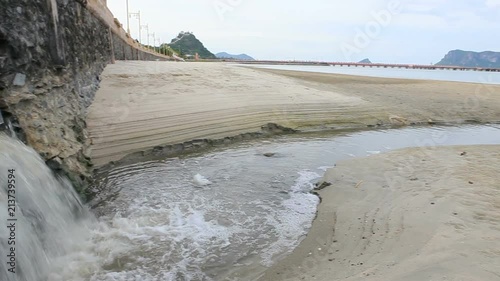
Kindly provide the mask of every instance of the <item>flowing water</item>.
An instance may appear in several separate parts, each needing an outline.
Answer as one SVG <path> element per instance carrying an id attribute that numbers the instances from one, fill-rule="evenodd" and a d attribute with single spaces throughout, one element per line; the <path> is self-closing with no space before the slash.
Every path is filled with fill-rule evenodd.
<path id="1" fill-rule="evenodd" d="M 308 231 L 315 216 L 318 198 L 310 193 L 314 184 L 326 169 L 342 159 L 369 155 L 403 147 L 474 144 L 500 144 L 500 128 L 493 126 L 465 126 L 461 127 L 435 127 L 329 134 L 315 134 L 277 137 L 271 140 L 258 140 L 178 158 L 149 161 L 116 168 L 100 175 L 96 188 L 101 191 L 91 204 L 91 211 L 81 204 L 68 183 L 54 176 L 35 152 L 21 143 L 6 137 L 0 137 L 0 183 L 0 220 L 7 223 L 7 169 L 16 169 L 16 196 L 18 279 L 8 272 L 4 261 L 1 266 L 0 280 L 253 280 L 268 266 L 294 249 Z M 3 226 L 0 231 L 2 249 L 7 249 L 8 230 Z M 274 153 L 273 157 L 264 157 L 263 153 Z"/>
<path id="2" fill-rule="evenodd" d="M 93 246 L 88 244 L 91 237 L 91 231 L 97 227 L 97 221 L 81 203 L 73 188 L 66 180 L 55 177 L 36 152 L 19 141 L 6 136 L 0 132 L 0 220 L 3 225 L 0 229 L 2 261 L 0 265 L 0 280 L 17 280 L 22 281 L 45 280 L 49 276 L 49 280 L 68 280 L 64 276 L 71 278 L 79 269 L 80 265 L 85 259 L 85 251 Z M 7 264 L 11 259 L 5 257 L 11 253 L 11 248 L 15 248 L 16 264 Z M 14 268 L 16 273 L 9 272 L 8 268 Z M 10 225 L 15 227 L 6 228 Z"/>

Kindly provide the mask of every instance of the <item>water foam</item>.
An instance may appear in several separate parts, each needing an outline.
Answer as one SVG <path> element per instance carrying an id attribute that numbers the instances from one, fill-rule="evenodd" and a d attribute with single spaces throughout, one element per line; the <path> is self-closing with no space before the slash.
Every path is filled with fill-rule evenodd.
<path id="1" fill-rule="evenodd" d="M 266 266 L 271 266 L 276 255 L 282 255 L 291 251 L 300 243 L 300 238 L 305 235 L 310 228 L 313 220 L 316 215 L 316 209 L 319 202 L 319 198 L 309 192 L 314 189 L 313 181 L 321 177 L 317 173 L 307 170 L 298 173 L 299 177 L 291 188 L 290 198 L 283 201 L 280 208 L 267 208 L 271 215 L 266 217 L 267 223 L 274 226 L 272 234 L 277 240 L 261 253 L 262 260 L 262 264 Z"/>
<path id="2" fill-rule="evenodd" d="M 301 236 L 305 235 L 315 215 L 318 198 L 308 192 L 313 188 L 312 180 L 317 179 L 319 175 L 310 171 L 301 171 L 293 185 L 288 185 L 288 194 L 279 193 L 273 186 L 285 189 L 285 174 L 278 177 L 270 171 L 271 178 L 283 184 L 272 184 L 270 190 L 261 185 L 255 186 L 258 182 L 268 182 L 267 178 L 258 178 L 252 174 L 250 182 L 243 180 L 248 172 L 243 162 L 240 168 L 228 169 L 222 154 L 216 161 L 217 168 L 210 169 L 214 157 L 204 157 L 169 161 L 165 161 L 162 165 L 148 165 L 147 169 L 135 174 L 125 169 L 120 170 L 127 174 L 112 173 L 112 177 L 123 178 L 117 183 L 120 192 L 101 212 L 107 215 L 100 218 L 111 226 L 106 240 L 127 246 L 128 250 L 115 256 L 115 260 L 107 261 L 107 271 L 101 271 L 93 280 L 133 280 L 134 276 L 143 276 L 143 280 L 216 280 L 228 274 L 238 266 L 270 265 L 277 256 L 290 251 L 297 245 Z M 214 179 L 210 189 L 185 188 L 193 185 L 193 171 L 201 171 Z M 232 153 L 227 155 L 229 160 L 234 162 Z M 199 173 L 197 178 L 208 180 Z M 138 183 L 145 186 L 140 189 L 136 188 Z"/>
<path id="3" fill-rule="evenodd" d="M 153 198 L 135 198 L 131 204 L 125 208 L 127 214 L 120 212 L 111 217 L 102 217 L 102 221 L 108 221 L 111 226 L 103 235 L 105 240 L 118 244 L 124 245 L 124 251 L 118 251 L 112 260 L 108 261 L 109 272 L 102 271 L 95 275 L 92 280 L 133 280 L 137 277 L 143 280 L 213 280 L 204 271 L 201 266 L 210 262 L 210 259 L 214 259 L 214 253 L 229 245 L 231 236 L 238 231 L 237 227 L 223 226 L 213 219 L 208 219 L 203 206 L 209 206 L 209 202 L 199 197 L 194 202 L 169 202 L 154 192 Z"/>
<path id="4" fill-rule="evenodd" d="M 201 186 L 206 186 L 212 184 L 212 182 L 205 177 L 200 174 L 196 174 L 193 178 L 193 181 L 196 185 Z"/>

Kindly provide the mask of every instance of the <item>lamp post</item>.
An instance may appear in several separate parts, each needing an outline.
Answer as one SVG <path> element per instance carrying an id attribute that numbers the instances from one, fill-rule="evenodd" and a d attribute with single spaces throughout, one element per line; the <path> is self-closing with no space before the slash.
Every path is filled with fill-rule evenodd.
<path id="1" fill-rule="evenodd" d="M 144 25 L 143 25 L 140 27 L 146 30 L 147 40 L 147 45 L 148 47 L 146 48 L 149 48 L 149 28 L 148 24 Z"/>
<path id="2" fill-rule="evenodd" d="M 127 20 L 127 32 L 130 36 L 129 20 L 129 2 L 130 1 L 126 0 L 126 4 Z"/>
<path id="3" fill-rule="evenodd" d="M 140 43 L 142 39 L 141 36 L 141 20 L 140 11 L 136 12 L 138 13 L 129 13 L 129 17 L 132 17 L 133 16 L 138 19 L 139 25 L 139 41 Z"/>
<path id="4" fill-rule="evenodd" d="M 159 49 L 159 53 L 162 54 L 161 42 L 161 38 L 158 38 Z"/>
<path id="5" fill-rule="evenodd" d="M 156 53 L 156 47 L 154 46 L 156 43 L 155 37 L 155 33 L 153 32 L 152 34 L 148 34 L 148 36 L 152 36 L 153 38 L 153 49 Z"/>

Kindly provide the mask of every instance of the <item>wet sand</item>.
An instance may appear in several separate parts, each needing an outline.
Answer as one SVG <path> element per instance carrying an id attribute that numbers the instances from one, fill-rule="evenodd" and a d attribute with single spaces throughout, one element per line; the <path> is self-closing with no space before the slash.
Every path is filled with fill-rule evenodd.
<path id="1" fill-rule="evenodd" d="M 272 70 L 261 70 L 267 72 L 301 80 L 303 85 L 315 85 L 316 88 L 327 91 L 337 91 L 349 96 L 360 98 L 367 102 L 389 108 L 386 113 L 405 118 L 407 123 L 427 121 L 446 123 L 461 123 L 465 122 L 480 123 L 500 121 L 500 85 L 440 81 L 382 78 L 303 72 Z M 484 81 L 488 80 L 488 73 L 484 73 Z"/>
<path id="2" fill-rule="evenodd" d="M 176 144 L 197 139 L 220 139 L 245 133 L 261 131 L 261 126 L 271 122 L 289 128 L 303 130 L 316 129 L 325 130 L 347 128 L 365 128 L 369 127 L 441 122 L 450 123 L 500 121 L 500 86 L 486 86 L 478 84 L 361 77 L 326 74 L 264 70 L 241 67 L 223 63 L 192 63 L 120 61 L 115 64 L 108 65 L 102 76 L 101 87 L 88 113 L 88 124 L 92 146 L 92 161 L 98 167 L 120 159 L 127 155 L 161 145 Z"/>
<path id="3" fill-rule="evenodd" d="M 451 147 L 405 149 L 368 157 L 343 161 L 326 173 L 323 180 L 333 184 L 319 191 L 322 201 L 319 207 L 318 215 L 308 235 L 290 255 L 267 271 L 260 280 L 378 280 L 382 281 L 459 280 L 500 280 L 500 184 L 497 179 L 500 168 L 500 146 L 459 146 Z"/>

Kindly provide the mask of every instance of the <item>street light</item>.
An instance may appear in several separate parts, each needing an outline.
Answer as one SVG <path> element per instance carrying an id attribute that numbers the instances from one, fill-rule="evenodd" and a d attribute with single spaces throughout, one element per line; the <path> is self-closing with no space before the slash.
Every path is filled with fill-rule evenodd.
<path id="1" fill-rule="evenodd" d="M 129 17 L 130 17 L 134 16 L 137 20 L 138 18 L 139 26 L 139 42 L 143 41 L 142 40 L 141 35 L 141 20 L 140 11 L 136 12 L 138 13 L 129 13 Z"/>
<path id="2" fill-rule="evenodd" d="M 152 36 L 153 38 L 153 45 L 157 44 L 156 43 L 155 37 L 155 33 L 153 32 L 152 34 L 148 34 L 148 36 Z M 153 46 L 153 49 L 156 53 L 156 48 L 157 47 Z"/>
<path id="3" fill-rule="evenodd" d="M 130 1 L 126 0 L 126 4 L 127 20 L 127 34 L 131 35 L 130 34 L 129 19 L 129 2 Z"/>
<path id="4" fill-rule="evenodd" d="M 160 55 L 162 53 L 161 44 L 161 38 L 158 38 L 159 50 Z"/>
<path id="5" fill-rule="evenodd" d="M 147 40 L 147 48 L 149 48 L 149 28 L 148 24 L 144 25 L 143 25 L 140 27 L 146 30 Z"/>

